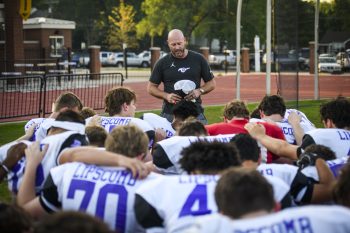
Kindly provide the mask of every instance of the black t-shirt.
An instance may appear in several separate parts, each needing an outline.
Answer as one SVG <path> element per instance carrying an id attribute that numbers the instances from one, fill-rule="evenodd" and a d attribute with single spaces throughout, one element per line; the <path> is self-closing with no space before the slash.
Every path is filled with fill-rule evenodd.
<path id="1" fill-rule="evenodd" d="M 160 59 L 156 64 L 153 70 L 149 81 L 155 84 L 160 84 L 162 81 L 164 85 L 164 91 L 167 93 L 175 93 L 174 85 L 177 81 L 184 80 L 191 80 L 196 84 L 196 88 L 199 88 L 201 83 L 201 78 L 205 82 L 211 81 L 214 77 L 211 71 L 208 63 L 204 57 L 200 54 L 196 52 L 189 50 L 187 56 L 182 59 L 176 58 L 170 53 L 166 56 Z M 163 113 L 172 114 L 172 109 L 173 105 L 164 100 Z M 204 112 L 201 106 L 201 100 L 199 97 L 196 101 L 197 106 L 199 106 L 200 112 Z"/>

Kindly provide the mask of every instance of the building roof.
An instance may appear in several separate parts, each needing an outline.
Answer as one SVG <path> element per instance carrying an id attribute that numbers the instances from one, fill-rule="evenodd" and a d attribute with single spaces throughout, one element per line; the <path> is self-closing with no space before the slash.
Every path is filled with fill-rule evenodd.
<path id="1" fill-rule="evenodd" d="M 47 18 L 41 17 L 38 17 L 34 18 L 29 18 L 28 20 L 24 21 L 23 22 L 23 29 L 75 29 L 75 25 L 76 25 L 74 21 L 63 20 L 59 19 Z"/>
<path id="2" fill-rule="evenodd" d="M 320 43 L 327 44 L 334 42 L 343 43 L 348 40 L 350 39 L 350 32 L 341 32 L 327 31 L 325 35 L 324 35 L 320 41 Z"/>

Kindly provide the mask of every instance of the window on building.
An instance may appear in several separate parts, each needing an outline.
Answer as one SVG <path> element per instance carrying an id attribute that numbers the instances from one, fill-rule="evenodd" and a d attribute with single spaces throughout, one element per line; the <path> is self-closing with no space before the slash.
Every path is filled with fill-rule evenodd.
<path id="1" fill-rule="evenodd" d="M 64 52 L 64 37 L 62 36 L 51 36 L 49 37 L 50 49 L 50 56 L 53 57 L 62 57 L 62 56 Z"/>

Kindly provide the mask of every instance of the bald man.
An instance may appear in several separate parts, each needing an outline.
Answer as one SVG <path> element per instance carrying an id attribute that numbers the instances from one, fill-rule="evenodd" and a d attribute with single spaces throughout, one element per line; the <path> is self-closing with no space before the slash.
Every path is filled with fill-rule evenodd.
<path id="1" fill-rule="evenodd" d="M 196 52 L 186 49 L 186 39 L 180 29 L 174 29 L 169 32 L 167 41 L 170 53 L 159 60 L 156 64 L 153 70 L 147 87 L 148 93 L 157 98 L 164 100 L 161 115 L 171 122 L 173 121 L 173 117 L 172 110 L 175 103 L 183 99 L 195 102 L 200 114 L 197 119 L 207 125 L 207 121 L 204 115 L 202 105 L 201 95 L 206 94 L 213 90 L 215 88 L 216 84 L 208 63 L 202 55 Z M 175 91 L 174 84 L 181 80 L 189 80 L 195 83 L 195 89 L 187 93 L 183 93 Z M 164 90 L 159 89 L 159 85 L 163 82 L 164 86 Z M 201 79 L 203 79 L 204 83 L 201 87 Z"/>

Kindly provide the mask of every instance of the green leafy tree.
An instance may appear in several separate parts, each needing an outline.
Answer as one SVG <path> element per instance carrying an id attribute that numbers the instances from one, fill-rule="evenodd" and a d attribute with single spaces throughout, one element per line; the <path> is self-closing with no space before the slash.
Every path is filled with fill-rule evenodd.
<path id="1" fill-rule="evenodd" d="M 165 1 L 159 0 L 144 0 L 141 8 L 145 14 L 145 18 L 139 23 L 138 30 L 140 36 L 147 34 L 151 37 L 163 34 L 165 30 L 170 30 L 174 28 L 177 28 L 182 30 L 187 38 L 190 38 L 193 32 L 204 20 L 207 17 L 215 10 L 217 6 L 218 0 L 204 0 L 200 1 L 184 0 L 169 0 Z"/>
<path id="2" fill-rule="evenodd" d="M 110 49 L 114 50 L 115 49 L 123 49 L 123 43 L 126 43 L 129 48 L 137 48 L 138 46 L 136 35 L 136 23 L 134 22 L 134 18 L 136 13 L 133 6 L 125 4 L 123 0 L 121 0 L 119 6 L 112 9 L 111 15 L 107 16 L 110 24 L 107 37 L 107 41 Z"/>

